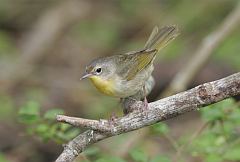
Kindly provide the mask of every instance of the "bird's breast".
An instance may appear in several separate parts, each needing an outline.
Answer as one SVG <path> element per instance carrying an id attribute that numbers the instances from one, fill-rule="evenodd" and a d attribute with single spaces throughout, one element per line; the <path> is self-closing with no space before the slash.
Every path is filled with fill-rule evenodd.
<path id="1" fill-rule="evenodd" d="M 116 96 L 114 89 L 114 84 L 113 80 L 105 80 L 97 76 L 94 76 L 90 77 L 90 79 L 97 89 L 101 92 L 109 96 Z"/>

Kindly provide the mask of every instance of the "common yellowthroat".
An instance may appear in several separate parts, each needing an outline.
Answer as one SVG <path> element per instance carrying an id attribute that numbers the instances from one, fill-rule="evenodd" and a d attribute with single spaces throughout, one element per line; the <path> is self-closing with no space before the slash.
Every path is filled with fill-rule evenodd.
<path id="1" fill-rule="evenodd" d="M 108 57 L 99 58 L 92 61 L 86 68 L 85 74 L 80 79 L 89 78 L 98 90 L 106 95 L 121 98 L 126 98 L 134 95 L 144 90 L 149 82 L 153 83 L 153 79 L 151 75 L 154 68 L 153 66 L 153 62 L 159 50 L 166 46 L 166 45 L 178 35 L 178 30 L 176 26 L 165 26 L 161 28 L 155 27 L 152 32 L 143 49 L 138 51 L 134 51 L 123 54 L 119 54 Z M 146 94 L 142 97 L 146 97 Z"/>

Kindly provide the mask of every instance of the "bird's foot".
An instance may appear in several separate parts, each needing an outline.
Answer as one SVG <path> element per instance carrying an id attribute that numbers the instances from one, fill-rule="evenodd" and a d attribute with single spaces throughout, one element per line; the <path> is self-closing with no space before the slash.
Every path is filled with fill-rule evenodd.
<path id="1" fill-rule="evenodd" d="M 146 110 L 148 110 L 148 103 L 146 95 L 144 98 L 144 105 L 143 109 Z"/>

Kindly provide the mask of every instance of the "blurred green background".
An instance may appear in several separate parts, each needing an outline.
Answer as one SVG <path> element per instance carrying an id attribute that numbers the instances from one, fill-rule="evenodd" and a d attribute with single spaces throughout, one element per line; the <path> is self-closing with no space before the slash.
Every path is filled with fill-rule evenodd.
<path id="1" fill-rule="evenodd" d="M 121 0 L 117 1 L 111 0 L 102 1 L 58 0 L 0 0 L 0 162 L 53 162 L 62 150 L 61 144 L 65 143 L 80 133 L 82 129 L 74 128 L 66 124 L 55 123 L 55 114 L 64 114 L 94 119 L 109 118 L 112 112 L 116 112 L 119 117 L 122 113 L 118 99 L 107 97 L 101 94 L 87 81 L 78 81 L 85 69 L 85 65 L 95 58 L 141 49 L 155 25 L 162 26 L 172 24 L 178 25 L 181 34 L 159 54 L 155 62 L 155 70 L 153 74 L 157 84 L 148 99 L 153 102 L 164 90 L 178 71 L 183 67 L 194 54 L 205 38 L 217 29 L 238 4 L 238 0 L 203 0 L 199 1 L 185 0 Z M 240 161 L 240 109 L 237 98 L 224 101 L 199 111 L 186 114 L 156 125 L 105 140 L 88 148 L 76 161 L 116 162 L 167 162 L 174 161 L 203 162 Z M 190 88 L 202 83 L 222 78 L 240 70 L 240 28 L 238 27 L 227 36 L 213 52 L 204 66 L 196 75 L 187 87 Z"/>

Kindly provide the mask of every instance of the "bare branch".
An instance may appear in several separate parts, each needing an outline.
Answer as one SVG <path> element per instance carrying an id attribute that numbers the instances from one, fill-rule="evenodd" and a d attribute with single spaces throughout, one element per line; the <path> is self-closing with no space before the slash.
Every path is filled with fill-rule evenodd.
<path id="1" fill-rule="evenodd" d="M 56 119 L 60 122 L 64 122 L 72 125 L 78 127 L 82 127 L 91 129 L 96 130 L 102 132 L 111 132 L 111 125 L 108 120 L 106 120 L 100 119 L 99 121 L 97 120 L 84 119 L 84 118 L 71 117 L 63 115 L 57 115 Z"/>
<path id="2" fill-rule="evenodd" d="M 148 109 L 144 111 L 142 102 L 137 102 L 132 105 L 132 107 L 135 111 L 115 120 L 114 124 L 111 128 L 111 133 L 98 129 L 92 130 L 93 127 L 99 126 L 99 122 L 94 120 L 89 120 L 91 122 L 86 124 L 86 123 L 82 121 L 89 121 L 86 119 L 80 119 L 81 123 L 79 125 L 86 127 L 91 128 L 91 129 L 81 134 L 65 145 L 64 150 L 55 162 L 70 162 L 74 160 L 88 145 L 92 144 L 109 137 L 124 133 L 131 131 L 162 121 L 172 118 L 179 115 L 190 111 L 197 110 L 202 107 L 218 102 L 229 97 L 234 96 L 240 94 L 240 72 L 216 81 L 203 84 L 184 92 L 150 103 Z M 76 118 L 72 118 L 62 119 L 66 117 L 61 116 L 61 121 L 67 121 L 67 119 L 76 119 L 74 122 L 80 121 Z M 97 124 L 94 126 L 92 125 Z M 73 123 L 73 121 L 70 122 Z"/>

